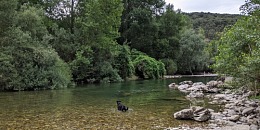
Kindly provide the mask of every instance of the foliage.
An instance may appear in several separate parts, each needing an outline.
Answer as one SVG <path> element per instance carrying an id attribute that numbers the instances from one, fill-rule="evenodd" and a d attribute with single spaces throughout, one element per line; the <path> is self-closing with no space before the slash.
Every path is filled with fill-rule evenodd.
<path id="1" fill-rule="evenodd" d="M 67 62 L 70 62 L 76 58 L 77 47 L 78 48 L 80 47 L 79 43 L 74 41 L 75 37 L 69 30 L 65 30 L 65 29 L 61 27 L 59 28 L 57 24 L 53 24 L 50 30 L 51 30 L 52 34 L 52 38 L 49 44 L 54 48 L 62 59 Z"/>
<path id="2" fill-rule="evenodd" d="M 69 68 L 67 64 L 61 60 L 55 50 L 48 46 L 48 43 L 51 38 L 46 30 L 45 26 L 41 23 L 43 15 L 39 15 L 41 11 L 36 11 L 36 9 L 32 7 L 26 8 L 25 7 L 20 11 L 15 14 L 14 19 L 7 30 L 5 30 L 5 35 L 0 37 L 1 41 L 1 46 L 0 50 L 1 54 L 0 62 L 1 66 L 0 71 L 1 79 L 0 83 L 3 90 L 24 90 L 47 89 L 52 89 L 56 88 L 67 87 L 70 82 L 71 78 L 71 73 Z M 5 18 L 1 18 L 1 20 Z"/>
<path id="3" fill-rule="evenodd" d="M 77 82 L 86 82 L 87 79 L 87 82 L 93 82 L 89 79 L 91 79 L 91 76 L 94 72 L 91 71 L 92 66 L 91 63 L 92 63 L 93 51 L 88 47 L 87 47 L 83 50 L 79 51 L 76 53 L 76 57 L 70 64 L 73 76 L 73 79 Z"/>
<path id="4" fill-rule="evenodd" d="M 132 62 L 131 53 L 129 47 L 125 45 L 121 46 L 123 47 L 120 47 L 119 53 L 115 58 L 115 66 L 119 72 L 118 72 L 121 78 L 126 79 L 127 77 L 131 77 L 132 76 L 134 71 L 134 67 Z"/>
<path id="5" fill-rule="evenodd" d="M 159 28 L 158 33 L 158 39 L 157 39 L 155 44 L 154 45 L 154 55 L 150 55 L 157 59 L 172 58 L 170 59 L 176 60 L 178 56 L 180 45 L 181 30 L 189 26 L 189 22 L 188 24 L 189 19 L 183 15 L 182 15 L 180 11 L 174 11 L 173 5 L 170 4 L 166 6 L 166 10 L 158 19 Z"/>
<path id="6" fill-rule="evenodd" d="M 6 31 L 7 30 L 11 27 L 12 27 L 13 23 L 14 23 L 16 11 L 15 12 L 17 2 L 16 0 L 12 0 L 8 1 L 4 0 L 0 0 L 0 19 L 1 17 L 0 24 L 0 37 L 2 37 Z"/>
<path id="7" fill-rule="evenodd" d="M 223 14 L 213 13 L 195 12 L 193 13 L 185 13 L 185 15 L 189 16 L 192 20 L 193 25 L 194 29 L 198 29 L 203 28 L 201 29 L 205 30 L 205 37 L 210 41 L 218 38 L 218 33 L 222 32 L 224 29 L 226 27 L 234 25 L 236 22 L 241 16 L 242 15 L 232 14 Z"/>
<path id="8" fill-rule="evenodd" d="M 109 0 L 111 1 L 103 0 L 91 0 L 85 3 L 85 7 L 84 17 L 78 17 L 76 21 L 75 31 L 74 36 L 76 37 L 73 41 L 75 49 L 78 49 L 76 55 L 75 59 L 71 63 L 73 71 L 74 78 L 76 82 L 111 82 L 120 81 L 122 80 L 116 67 L 115 62 L 117 44 L 115 40 L 119 35 L 118 31 L 117 31 L 120 24 L 120 18 L 122 10 L 121 1 L 119 0 Z M 68 43 L 66 46 L 70 46 Z"/>
<path id="9" fill-rule="evenodd" d="M 244 15 L 252 15 L 256 16 L 258 15 L 259 17 L 260 13 L 260 1 L 258 0 L 247 0 L 245 1 L 246 3 L 240 7 L 240 9 Z"/>
<path id="10" fill-rule="evenodd" d="M 172 59 L 162 59 L 161 62 L 164 63 L 166 71 L 166 74 L 171 75 L 175 74 L 177 71 L 178 70 L 177 65 Z"/>
<path id="11" fill-rule="evenodd" d="M 37 43 L 32 43 L 36 45 L 26 46 L 28 45 L 23 45 L 15 47 L 8 46 L 1 49 L 1 58 L 0 62 L 1 66 L 0 72 L 2 77 L 0 83 L 4 87 L 1 89 L 8 90 L 23 90 L 46 89 L 51 89 L 58 88 L 67 87 L 70 82 L 70 77 L 71 73 L 67 64 L 62 61 L 57 54 L 53 49 L 42 46 Z M 9 51 L 5 51 L 6 48 Z M 26 41 L 29 42 L 31 41 Z"/>
<path id="12" fill-rule="evenodd" d="M 180 55 L 177 60 L 178 70 L 179 73 L 186 73 L 191 74 L 195 71 L 202 70 L 207 66 L 206 63 L 207 57 L 204 52 L 204 49 L 206 44 L 205 42 L 202 34 L 197 34 L 194 30 L 190 29 L 184 31 L 181 37 L 180 44 L 181 44 L 180 49 Z"/>
<path id="13" fill-rule="evenodd" d="M 38 8 L 32 7 L 22 6 L 20 11 L 19 12 L 16 17 L 17 17 L 16 21 L 17 21 L 16 25 L 18 25 L 23 32 L 28 32 L 33 39 L 37 39 L 42 40 L 42 37 L 43 39 L 45 35 L 49 35 L 48 34 L 46 27 L 43 22 L 44 12 L 40 9 L 36 9 Z"/>
<path id="14" fill-rule="evenodd" d="M 216 63 L 214 64 L 214 68 L 218 73 L 225 74 L 238 78 L 244 83 L 247 84 L 252 83 L 254 87 L 259 87 L 260 79 L 260 70 L 259 66 L 260 62 L 260 33 L 259 34 L 260 27 L 259 16 L 252 12 L 253 15 L 249 16 L 245 16 L 238 21 L 231 29 L 225 31 L 221 38 L 218 42 L 218 54 L 216 57 Z"/>
<path id="15" fill-rule="evenodd" d="M 115 82 L 124 80 L 134 75 L 144 78 L 161 78 L 167 71 L 167 74 L 173 74 L 177 72 L 182 74 L 206 70 L 209 58 L 219 53 L 216 50 L 217 46 L 209 46 L 205 51 L 205 37 L 202 36 L 203 32 L 200 27 L 204 29 L 207 37 L 211 39 L 215 36 L 215 32 L 221 31 L 224 26 L 233 24 L 238 16 L 201 13 L 193 13 L 185 15 L 179 10 L 174 10 L 174 6 L 170 4 L 166 5 L 164 0 L 70 0 L 11 0 L 7 2 L 6 0 L 0 0 L 0 84 L 3 89 L 16 90 L 35 89 L 50 89 L 68 86 L 72 77 L 74 82 L 79 83 L 84 83 Z M 253 8 L 254 12 L 247 15 L 257 15 L 256 10 L 252 4 L 255 0 L 247 1 L 247 5 L 242 8 L 248 10 Z M 252 52 L 255 58 L 246 59 L 251 62 L 247 64 L 253 66 L 258 64 L 257 60 L 258 52 Z M 256 71 L 257 67 L 251 67 L 249 71 Z M 217 29 L 209 30 L 216 26 Z M 191 19 L 186 15 L 192 15 Z M 206 29 L 203 25 L 209 25 Z M 213 50 L 214 54 L 209 54 Z M 196 31 L 192 30 L 193 26 Z M 217 45 L 218 41 L 213 44 Z"/>
<path id="16" fill-rule="evenodd" d="M 156 61 L 155 59 L 150 57 L 146 55 L 139 55 L 138 57 L 133 60 L 133 64 L 135 68 L 135 72 L 137 76 L 144 79 L 148 78 L 149 79 L 154 79 L 162 77 L 165 73 L 165 68 L 164 64 L 160 61 Z"/>

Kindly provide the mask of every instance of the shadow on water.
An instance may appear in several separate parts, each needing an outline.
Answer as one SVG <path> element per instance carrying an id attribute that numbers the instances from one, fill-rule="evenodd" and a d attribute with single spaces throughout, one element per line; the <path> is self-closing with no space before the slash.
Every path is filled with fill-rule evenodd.
<path id="1" fill-rule="evenodd" d="M 205 125 L 191 121 L 183 121 L 175 120 L 172 116 L 173 113 L 189 106 L 192 103 L 186 99 L 184 94 L 176 90 L 169 90 L 168 85 L 173 82 L 178 83 L 184 80 L 191 80 L 195 82 L 199 81 L 206 82 L 213 79 L 208 77 L 201 78 L 195 77 L 197 78 L 184 78 L 176 79 L 154 80 L 133 81 L 109 84 L 96 84 L 79 86 L 75 88 L 59 90 L 41 91 L 6 93 L 0 93 L 0 129 L 93 129 L 159 129 L 176 126 L 184 124 L 193 125 Z M 116 108 L 116 100 L 121 100 L 123 104 L 131 109 L 127 112 L 119 112 Z"/>

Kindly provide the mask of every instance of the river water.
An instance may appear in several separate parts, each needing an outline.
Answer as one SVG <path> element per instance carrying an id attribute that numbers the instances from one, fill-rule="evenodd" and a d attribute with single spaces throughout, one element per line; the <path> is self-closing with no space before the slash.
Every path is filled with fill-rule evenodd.
<path id="1" fill-rule="evenodd" d="M 176 120 L 172 117 L 173 113 L 182 109 L 187 108 L 191 105 L 199 105 L 218 109 L 213 106 L 208 105 L 206 101 L 190 101 L 185 98 L 185 95 L 177 90 L 169 90 L 168 85 L 173 82 L 178 83 L 184 80 L 191 80 L 195 82 L 201 81 L 205 83 L 214 77 L 195 77 L 193 78 L 181 78 L 175 79 L 153 80 L 131 81 L 119 83 L 87 85 L 78 86 L 74 88 L 70 88 L 59 90 L 36 91 L 22 92 L 6 92 L 0 93 L 0 129 L 43 129 L 62 130 L 66 129 L 73 130 L 89 129 L 94 130 L 113 129 L 161 129 L 169 127 L 175 127 L 181 125 L 190 125 L 201 126 L 206 124 L 190 121 Z M 117 111 L 116 104 L 116 100 L 121 100 L 123 104 L 129 107 L 129 111 L 125 112 L 121 112 Z"/>

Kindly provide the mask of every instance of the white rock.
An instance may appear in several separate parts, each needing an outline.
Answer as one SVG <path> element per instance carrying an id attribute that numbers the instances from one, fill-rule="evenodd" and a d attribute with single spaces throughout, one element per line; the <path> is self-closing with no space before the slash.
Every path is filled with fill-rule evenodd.
<path id="1" fill-rule="evenodd" d="M 187 84 L 182 85 L 178 86 L 178 89 L 181 90 L 187 90 L 190 86 Z"/>

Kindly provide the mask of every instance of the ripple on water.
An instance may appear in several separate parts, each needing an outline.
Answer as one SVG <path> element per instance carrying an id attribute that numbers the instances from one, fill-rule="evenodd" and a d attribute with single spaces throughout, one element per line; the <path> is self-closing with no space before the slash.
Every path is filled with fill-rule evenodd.
<path id="1" fill-rule="evenodd" d="M 102 86 L 87 86 L 71 89 L 49 91 L 29 92 L 7 93 L 0 93 L 0 129 L 51 129 L 55 130 L 72 129 L 94 129 L 132 129 L 159 129 L 179 126 L 184 124 L 189 125 L 205 125 L 203 124 L 191 121 L 183 121 L 175 120 L 172 116 L 173 113 L 181 109 L 189 107 L 190 102 L 186 100 L 183 94 L 174 90 L 174 91 L 168 89 L 168 84 L 174 81 L 163 80 L 157 81 L 144 81 L 121 83 Z M 116 100 L 120 100 L 131 109 L 127 112 L 119 112 L 116 108 Z M 122 93 L 127 93 L 127 96 L 120 94 Z"/>

